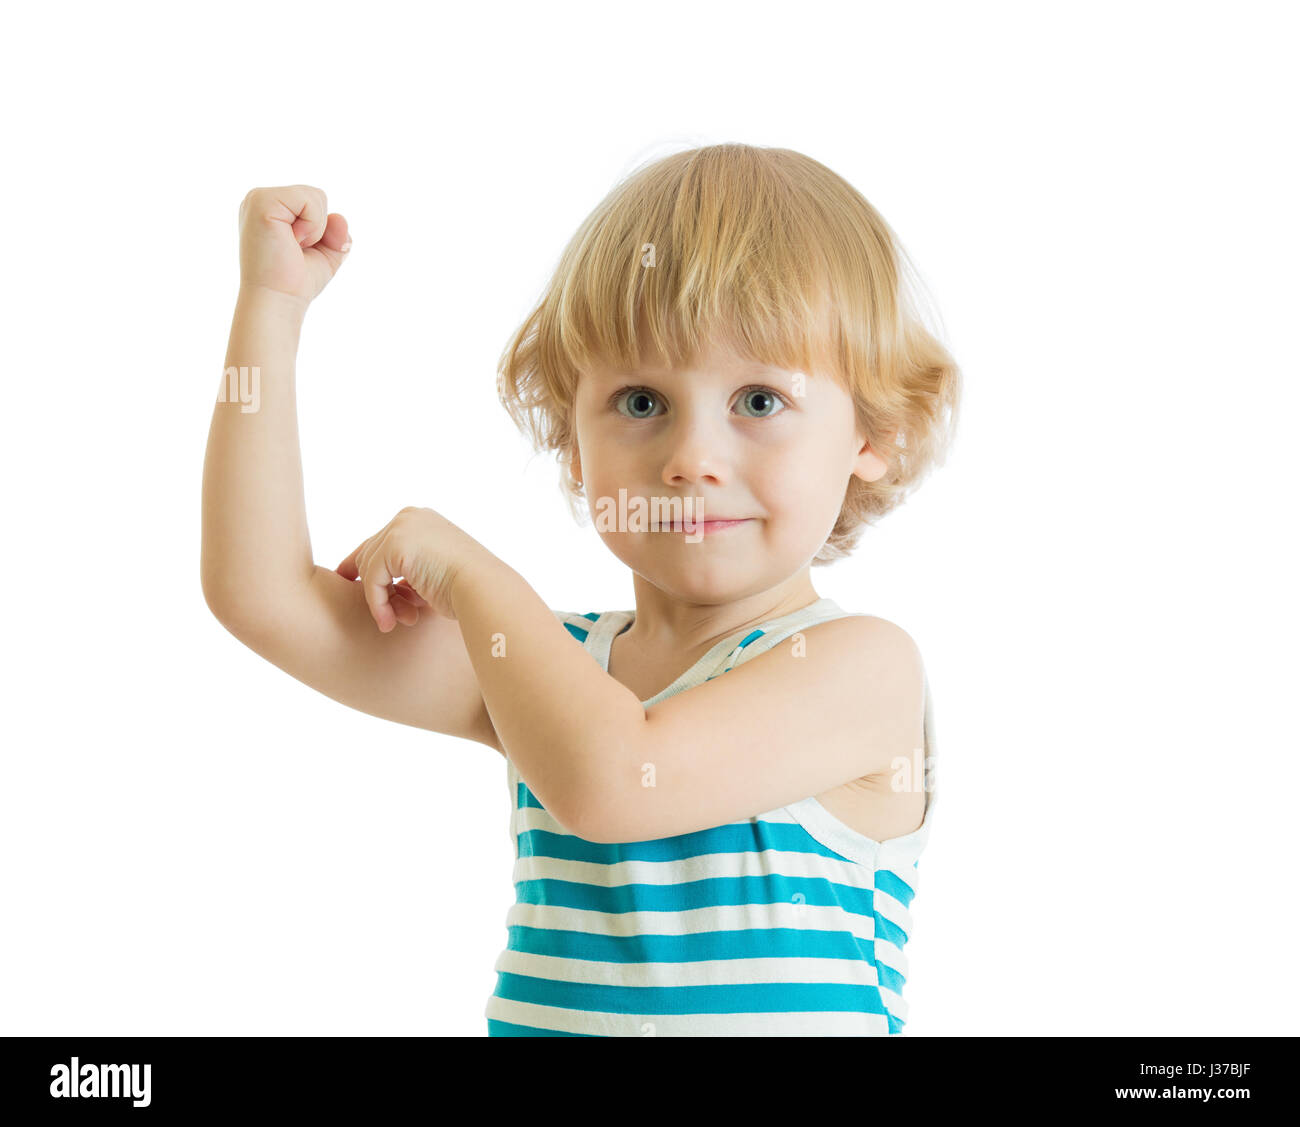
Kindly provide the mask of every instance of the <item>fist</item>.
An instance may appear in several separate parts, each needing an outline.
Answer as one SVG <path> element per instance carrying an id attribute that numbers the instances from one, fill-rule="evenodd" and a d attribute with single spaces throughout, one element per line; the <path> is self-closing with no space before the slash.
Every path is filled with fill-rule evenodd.
<path id="1" fill-rule="evenodd" d="M 280 292 L 308 303 L 318 295 L 340 267 L 352 244 L 344 216 L 328 212 L 325 192 L 303 184 L 282 187 L 254 188 L 244 197 L 239 210 L 241 288 L 259 288 Z"/>

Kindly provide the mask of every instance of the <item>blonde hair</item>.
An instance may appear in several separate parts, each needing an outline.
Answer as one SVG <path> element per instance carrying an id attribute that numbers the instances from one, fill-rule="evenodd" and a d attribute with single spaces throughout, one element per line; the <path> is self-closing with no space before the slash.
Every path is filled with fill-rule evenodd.
<path id="1" fill-rule="evenodd" d="M 825 564 L 849 554 L 865 527 L 899 505 L 933 466 L 942 462 L 955 431 L 961 379 L 958 366 L 922 318 L 908 284 L 916 275 L 887 223 L 859 192 L 826 166 L 793 150 L 727 143 L 675 153 L 632 170 L 591 213 L 567 245 L 542 296 L 501 355 L 497 395 L 517 426 L 530 435 L 535 449 L 557 450 L 566 498 L 576 518 L 583 489 L 566 470 L 574 448 L 573 407 L 579 375 L 602 363 L 627 371 L 641 365 L 647 342 L 668 367 L 689 367 L 711 341 L 723 341 L 744 358 L 790 370 L 829 372 L 853 396 L 859 429 L 889 470 L 875 483 L 851 475 L 838 519 L 813 564 Z"/>

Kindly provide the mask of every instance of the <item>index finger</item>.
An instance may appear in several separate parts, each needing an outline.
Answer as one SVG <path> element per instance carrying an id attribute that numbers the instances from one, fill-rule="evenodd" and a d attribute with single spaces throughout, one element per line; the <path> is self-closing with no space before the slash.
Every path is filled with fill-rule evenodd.
<path id="1" fill-rule="evenodd" d="M 363 541 L 334 570 L 346 579 L 355 580 L 359 577 L 356 561 L 357 556 L 368 541 Z"/>

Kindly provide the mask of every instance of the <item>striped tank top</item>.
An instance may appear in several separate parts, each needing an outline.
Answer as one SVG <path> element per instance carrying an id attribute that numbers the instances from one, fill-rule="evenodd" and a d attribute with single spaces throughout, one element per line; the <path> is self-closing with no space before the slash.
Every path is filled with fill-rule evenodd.
<path id="1" fill-rule="evenodd" d="M 485 1009 L 489 1036 L 860 1036 L 901 1034 L 906 1020 L 904 946 L 909 936 L 919 856 L 928 838 L 936 796 L 932 775 L 933 719 L 926 679 L 923 764 L 926 799 L 922 825 L 905 835 L 876 842 L 837 820 L 814 796 L 737 822 L 669 838 L 621 844 L 590 842 L 565 830 L 542 806 L 507 757 L 516 900 L 507 917 L 507 945 L 496 962 L 497 985 Z M 824 598 L 742 635 L 723 640 L 645 706 L 709 680 L 811 626 L 846 615 L 833 601 Z M 634 611 L 555 614 L 604 670 L 614 637 L 632 625 Z"/>

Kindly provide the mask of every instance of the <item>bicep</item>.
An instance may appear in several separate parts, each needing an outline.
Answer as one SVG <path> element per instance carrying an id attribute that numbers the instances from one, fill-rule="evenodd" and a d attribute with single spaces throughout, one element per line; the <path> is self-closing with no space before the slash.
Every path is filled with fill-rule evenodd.
<path id="1" fill-rule="evenodd" d="M 457 621 L 422 608 L 416 625 L 397 624 L 385 635 L 374 622 L 359 582 L 347 580 L 336 572 L 317 566 L 310 581 L 297 594 L 256 620 L 227 628 L 262 656 L 298 680 L 345 705 L 388 720 L 485 744 L 502 753 Z"/>

